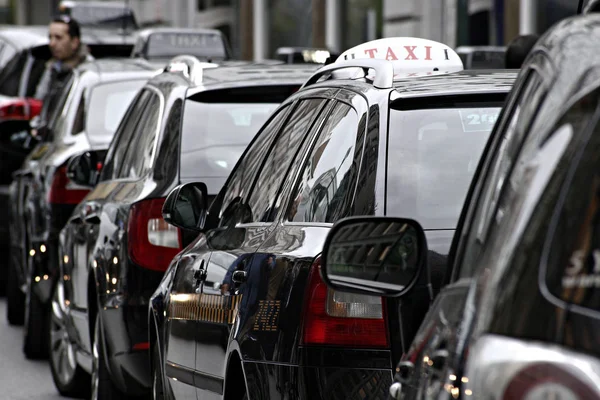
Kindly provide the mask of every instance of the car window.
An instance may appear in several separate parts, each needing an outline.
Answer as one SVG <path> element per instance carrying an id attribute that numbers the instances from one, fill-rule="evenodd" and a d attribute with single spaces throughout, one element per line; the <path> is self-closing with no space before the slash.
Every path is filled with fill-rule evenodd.
<path id="1" fill-rule="evenodd" d="M 486 242 L 489 231 L 498 210 L 501 195 L 508 181 L 508 177 L 523 146 L 523 141 L 536 115 L 532 110 L 537 111 L 547 92 L 542 79 L 537 72 L 530 70 L 518 92 L 509 113 L 505 114 L 497 128 L 502 136 L 494 149 L 488 153 L 492 157 L 486 173 L 482 177 L 484 182 L 474 210 L 472 223 L 464 246 L 465 251 L 462 258 L 459 274 L 461 278 L 467 278 L 473 276 L 477 266 L 475 261 L 481 250 L 482 244 Z"/>
<path id="2" fill-rule="evenodd" d="M 489 100 L 480 100 L 475 102 L 467 96 L 462 102 L 457 99 L 453 105 L 442 105 L 434 109 L 435 99 L 428 100 L 428 108 L 400 110 L 392 103 L 389 119 L 386 206 L 386 214 L 408 216 L 415 219 L 426 229 L 455 229 L 471 181 L 492 129 L 500 112 L 502 103 L 490 96 Z"/>
<path id="3" fill-rule="evenodd" d="M 123 164 L 124 156 L 133 135 L 136 130 L 140 117 L 144 111 L 147 102 L 151 93 L 147 90 L 142 90 L 133 101 L 124 117 L 110 146 L 105 160 L 105 164 L 102 170 L 100 180 L 108 180 L 117 178 Z"/>
<path id="4" fill-rule="evenodd" d="M 326 103 L 326 99 L 309 99 L 300 101 L 297 107 L 284 125 L 282 132 L 277 138 L 275 143 L 267 155 L 264 166 L 261 170 L 255 186 L 249 199 L 248 204 L 252 213 L 253 221 L 269 221 L 275 198 L 282 183 L 287 175 L 288 170 L 302 143 L 309 135 L 313 122 Z"/>
<path id="5" fill-rule="evenodd" d="M 220 207 L 219 218 L 222 218 L 227 210 L 232 208 L 232 205 L 247 196 L 266 154 L 279 131 L 288 114 L 290 107 L 289 105 L 278 110 L 276 114 L 266 123 L 251 143 L 242 157 L 237 164 L 234 170 L 229 178 L 220 203 Z M 225 224 L 228 221 L 222 220 L 221 225 Z"/>
<path id="6" fill-rule="evenodd" d="M 85 90 L 82 94 L 79 102 L 71 131 L 72 135 L 78 134 L 84 130 L 85 114 Z"/>
<path id="7" fill-rule="evenodd" d="M 0 94 L 14 97 L 19 95 L 20 78 L 25 69 L 28 55 L 27 52 L 20 52 L 17 56 L 12 58 L 2 69 L 0 72 Z"/>
<path id="8" fill-rule="evenodd" d="M 172 105 L 165 125 L 164 132 L 154 167 L 154 177 L 157 179 L 173 179 L 177 176 L 179 164 L 179 152 L 180 134 L 182 122 L 183 100 L 177 99 Z"/>
<path id="9" fill-rule="evenodd" d="M 154 161 L 155 149 L 159 131 L 162 108 L 161 105 L 161 99 L 157 93 L 151 93 L 150 98 L 147 103 L 143 114 L 130 142 L 124 161 L 123 166 L 119 175 L 123 178 L 127 177 L 132 178 L 137 178 L 145 176 L 151 169 Z"/>
<path id="10" fill-rule="evenodd" d="M 574 169 L 566 166 L 556 173 L 560 177 L 565 177 L 569 173 L 570 180 L 559 186 L 562 190 L 562 195 L 558 192 L 549 192 L 545 196 L 559 201 L 554 213 L 556 220 L 547 237 L 543 260 L 541 264 L 543 281 L 552 295 L 564 302 L 598 312 L 600 308 L 600 160 L 598 156 L 600 149 L 600 125 L 597 115 L 592 126 L 588 125 L 597 109 L 600 97 L 598 89 L 575 103 L 557 125 L 556 131 L 568 129 L 587 142 L 580 156 L 576 157 L 571 155 L 570 159 L 575 160 Z"/>
<path id="11" fill-rule="evenodd" d="M 218 102 L 212 103 L 196 101 L 192 98 L 185 100 L 182 128 L 181 177 L 185 179 L 222 178 L 225 180 L 252 139 L 277 107 L 278 103 L 242 102 Z"/>
<path id="12" fill-rule="evenodd" d="M 17 53 L 16 49 L 12 46 L 11 45 L 2 43 L 0 53 L 0 68 L 3 68 Z"/>
<path id="13" fill-rule="evenodd" d="M 96 144 L 102 144 L 110 142 L 125 112 L 137 93 L 138 93 L 146 81 L 142 79 L 132 79 L 134 80 L 105 83 L 94 86 L 90 94 L 89 103 L 86 107 L 88 111 L 85 123 L 85 131 L 91 143 Z"/>
<path id="14" fill-rule="evenodd" d="M 349 105 L 342 103 L 337 103 L 325 123 L 302 169 L 299 182 L 293 193 L 286 215 L 287 221 L 300 222 L 323 222 L 332 223 L 350 213 L 357 178 L 358 166 L 356 160 L 356 144 L 359 122 L 358 113 Z"/>

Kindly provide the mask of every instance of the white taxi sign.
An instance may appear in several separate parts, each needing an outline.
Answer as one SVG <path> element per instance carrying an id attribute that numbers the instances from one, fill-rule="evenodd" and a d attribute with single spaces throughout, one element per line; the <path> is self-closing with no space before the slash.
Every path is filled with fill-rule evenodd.
<path id="1" fill-rule="evenodd" d="M 363 59 L 367 58 L 387 60 L 393 63 L 394 74 L 438 72 L 446 73 L 462 71 L 464 67 L 461 59 L 453 49 L 442 43 L 426 39 L 410 37 L 395 37 L 374 40 L 356 46 L 343 52 L 335 62 L 356 59 Z"/>

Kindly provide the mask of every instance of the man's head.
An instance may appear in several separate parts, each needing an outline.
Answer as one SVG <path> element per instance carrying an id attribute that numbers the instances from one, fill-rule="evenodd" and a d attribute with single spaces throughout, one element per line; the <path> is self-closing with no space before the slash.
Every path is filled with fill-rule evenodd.
<path id="1" fill-rule="evenodd" d="M 80 45 L 80 26 L 75 20 L 68 16 L 61 15 L 54 18 L 50 24 L 49 29 L 49 46 L 52 53 L 53 57 L 61 61 L 66 61 L 72 59 L 78 52 Z"/>
<path id="2" fill-rule="evenodd" d="M 519 69 L 522 65 L 531 50 L 539 38 L 539 35 L 521 35 L 512 40 L 508 45 L 505 57 L 505 67 L 508 69 Z"/>

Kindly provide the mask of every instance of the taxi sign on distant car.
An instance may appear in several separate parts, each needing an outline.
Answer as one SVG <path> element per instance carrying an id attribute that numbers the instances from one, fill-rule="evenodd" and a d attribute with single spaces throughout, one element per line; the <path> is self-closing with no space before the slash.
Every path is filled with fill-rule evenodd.
<path id="1" fill-rule="evenodd" d="M 462 71 L 464 67 L 459 55 L 450 47 L 438 42 L 426 39 L 410 37 L 396 37 L 379 39 L 361 44 L 343 52 L 335 62 L 356 59 L 380 59 L 392 62 L 395 75 L 413 73 L 428 73 L 433 72 L 446 73 Z"/>

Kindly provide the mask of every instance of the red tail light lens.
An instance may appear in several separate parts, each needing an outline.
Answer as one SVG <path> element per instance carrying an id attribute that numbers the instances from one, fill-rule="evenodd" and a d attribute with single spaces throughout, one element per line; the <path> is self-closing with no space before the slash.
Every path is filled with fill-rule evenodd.
<path id="1" fill-rule="evenodd" d="M 16 99 L 0 104 L 0 119 L 5 120 L 29 120 L 41 112 L 42 102 L 36 99 Z"/>
<path id="2" fill-rule="evenodd" d="M 74 186 L 67 176 L 67 169 L 65 164 L 57 169 L 53 177 L 48 196 L 48 202 L 52 204 L 64 204 L 75 205 L 80 203 L 85 197 L 89 193 L 89 189 L 82 189 Z"/>
<path id="3" fill-rule="evenodd" d="M 182 249 L 181 235 L 179 229 L 165 222 L 162 216 L 162 209 L 165 199 L 161 198 L 141 201 L 133 205 L 130 211 L 128 230 L 128 246 L 130 259 L 136 264 L 144 268 L 162 272 L 166 271 L 171 261 Z"/>
<path id="4" fill-rule="evenodd" d="M 386 321 L 386 310 L 381 298 L 336 291 L 328 288 L 320 275 L 320 258 L 318 258 L 311 268 L 309 275 L 305 298 L 302 343 L 306 345 L 325 345 L 361 348 L 389 348 L 389 340 Z"/>

